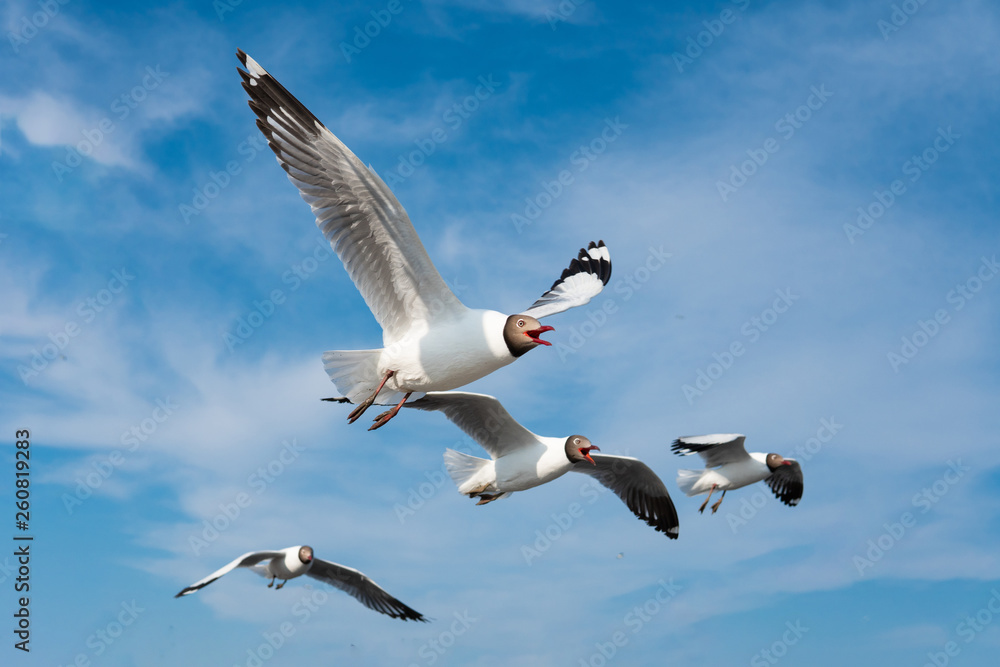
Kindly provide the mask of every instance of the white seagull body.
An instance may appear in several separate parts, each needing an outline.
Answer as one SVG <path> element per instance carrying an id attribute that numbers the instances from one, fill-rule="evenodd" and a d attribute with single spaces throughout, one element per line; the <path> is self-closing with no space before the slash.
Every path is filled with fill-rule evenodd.
<path id="1" fill-rule="evenodd" d="M 800 464 L 793 459 L 786 459 L 775 453 L 747 452 L 744 445 L 745 436 L 740 434 L 714 434 L 710 435 L 681 437 L 675 440 L 671 449 L 680 455 L 699 454 L 705 462 L 705 470 L 678 470 L 677 484 L 687 496 L 710 494 L 698 511 L 703 512 L 715 490 L 722 490 L 724 495 L 712 506 L 712 514 L 718 510 L 726 491 L 740 488 L 764 480 L 779 499 L 787 505 L 794 506 L 798 504 L 803 492 L 803 478 Z"/>
<path id="2" fill-rule="evenodd" d="M 334 249 L 383 330 L 383 349 L 326 352 L 323 356 L 326 371 L 342 395 L 358 406 L 349 418 L 353 422 L 373 403 L 396 405 L 376 419 L 373 429 L 385 424 L 412 395 L 460 387 L 501 368 L 538 345 L 551 345 L 538 337 L 553 327 L 539 325 L 538 319 L 583 304 L 601 292 L 611 275 L 610 256 L 602 241 L 583 250 L 545 294 L 523 313 L 509 316 L 496 311 L 470 309 L 463 305 L 440 277 L 403 208 L 386 184 L 338 139 L 315 116 L 244 51 L 236 52 L 246 71 L 238 68 L 259 126 L 282 167 L 316 216 L 316 223 Z"/>
<path id="3" fill-rule="evenodd" d="M 461 493 L 480 499 L 478 504 L 483 504 L 547 483 L 571 471 L 590 475 L 619 496 L 636 516 L 672 539 L 678 538 L 678 517 L 666 487 L 656 474 L 638 459 L 622 456 L 590 454 L 592 450 L 600 450 L 584 436 L 546 437 L 536 435 L 515 421 L 495 397 L 463 392 L 433 392 L 405 406 L 417 409 L 439 411 L 482 446 L 491 455 L 488 460 L 447 449 L 444 457 L 447 470 Z"/>
<path id="4" fill-rule="evenodd" d="M 236 568 L 244 567 L 272 580 L 267 587 L 273 586 L 276 579 L 283 580 L 274 588 L 279 589 L 290 579 L 305 575 L 332 585 L 354 597 L 367 607 L 394 618 L 423 621 L 427 620 L 422 615 L 393 597 L 360 571 L 328 561 L 314 558 L 312 548 L 308 546 L 295 546 L 280 550 L 248 552 L 199 581 L 181 590 L 175 597 L 180 597 L 194 593 Z"/>

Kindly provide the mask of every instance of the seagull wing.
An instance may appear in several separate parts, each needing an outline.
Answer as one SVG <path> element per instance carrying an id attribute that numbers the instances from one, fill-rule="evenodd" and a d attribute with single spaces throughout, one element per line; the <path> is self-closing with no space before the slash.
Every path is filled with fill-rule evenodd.
<path id="1" fill-rule="evenodd" d="M 697 453 L 704 459 L 706 468 L 712 468 L 725 464 L 750 458 L 744 447 L 745 436 L 740 434 L 714 434 L 710 435 L 681 437 L 675 440 L 670 449 L 679 455 L 689 455 Z"/>
<path id="2" fill-rule="evenodd" d="M 595 296 L 601 292 L 610 279 L 612 267 L 609 253 L 602 239 L 596 244 L 592 241 L 586 249 L 581 249 L 578 256 L 545 293 L 527 310 L 523 314 L 540 319 L 587 303 Z"/>
<path id="3" fill-rule="evenodd" d="M 279 162 L 316 216 L 316 223 L 342 261 L 347 271 L 384 331 L 386 345 L 404 337 L 412 321 L 459 316 L 465 308 L 437 272 L 402 206 L 381 178 L 365 165 L 304 106 L 245 52 L 238 50 L 237 55 L 247 71 L 237 68 L 250 99 L 249 104 L 258 117 L 257 125 L 266 137 Z"/>
<path id="4" fill-rule="evenodd" d="M 429 392 L 423 398 L 404 404 L 404 407 L 439 411 L 486 450 L 492 458 L 496 459 L 521 447 L 537 443 L 540 438 L 521 425 L 507 412 L 496 398 L 487 395 L 463 392 Z"/>
<path id="5" fill-rule="evenodd" d="M 193 593 L 213 582 L 232 570 L 239 567 L 251 567 L 265 561 L 278 557 L 284 557 L 284 553 L 280 551 L 259 551 L 255 552 L 249 552 L 241 556 L 223 567 L 197 582 L 183 589 L 174 597 L 179 597 Z"/>
<path id="6" fill-rule="evenodd" d="M 603 485 L 616 493 L 635 515 L 660 532 L 665 533 L 670 539 L 677 539 L 679 532 L 679 521 L 675 507 L 662 480 L 643 462 L 631 457 L 597 454 L 591 454 L 595 464 L 583 461 L 575 463 L 572 470 L 592 476 Z"/>
<path id="7" fill-rule="evenodd" d="M 765 479 L 765 483 L 771 488 L 775 496 L 785 504 L 789 506 L 796 506 L 802 497 L 804 487 L 802 470 L 800 464 L 795 459 L 785 459 L 787 465 L 780 465 L 778 469 Z"/>
<path id="8" fill-rule="evenodd" d="M 368 577 L 358 570 L 320 559 L 314 559 L 313 564 L 307 572 L 307 576 L 327 583 L 351 595 L 367 607 L 394 618 L 427 622 L 424 616 L 393 597 Z"/>

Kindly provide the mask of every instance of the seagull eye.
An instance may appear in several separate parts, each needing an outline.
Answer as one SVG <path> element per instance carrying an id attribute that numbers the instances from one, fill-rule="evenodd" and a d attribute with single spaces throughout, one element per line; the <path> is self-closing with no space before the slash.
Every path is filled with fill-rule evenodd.
<path id="1" fill-rule="evenodd" d="M 525 326 L 525 322 L 523 319 L 519 319 L 516 324 L 519 328 Z"/>
<path id="2" fill-rule="evenodd" d="M 580 443 L 581 442 L 579 438 L 575 438 L 574 440 L 574 444 L 579 445 Z"/>

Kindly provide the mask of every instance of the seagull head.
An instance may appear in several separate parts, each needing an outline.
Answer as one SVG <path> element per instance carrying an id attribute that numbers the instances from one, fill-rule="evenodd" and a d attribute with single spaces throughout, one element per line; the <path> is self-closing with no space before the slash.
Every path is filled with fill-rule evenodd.
<path id="1" fill-rule="evenodd" d="M 549 341 L 541 339 L 540 335 L 545 332 L 555 330 L 550 326 L 542 326 L 538 320 L 530 316 L 519 314 L 508 316 L 503 331 L 503 336 L 509 350 L 514 357 L 518 357 L 539 345 L 552 345 Z"/>
<path id="2" fill-rule="evenodd" d="M 313 559 L 313 551 L 312 547 L 308 546 L 302 546 L 299 550 L 298 556 L 300 561 L 305 564 L 311 563 Z"/>
<path id="3" fill-rule="evenodd" d="M 774 453 L 771 453 L 767 455 L 765 462 L 767 466 L 772 473 L 784 465 L 791 465 L 790 461 L 786 460 L 778 454 Z"/>
<path id="4" fill-rule="evenodd" d="M 590 455 L 590 451 L 594 450 L 600 451 L 599 447 L 593 445 L 589 439 L 580 435 L 573 435 L 566 439 L 565 452 L 567 457 L 571 463 L 576 463 L 585 460 L 596 466 L 596 463 Z"/>

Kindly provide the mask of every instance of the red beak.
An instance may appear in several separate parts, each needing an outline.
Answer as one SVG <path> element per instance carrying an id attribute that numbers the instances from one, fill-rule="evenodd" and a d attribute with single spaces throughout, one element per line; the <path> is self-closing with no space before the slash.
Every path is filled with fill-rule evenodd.
<path id="1" fill-rule="evenodd" d="M 554 330 L 554 327 L 550 326 L 543 326 L 537 329 L 526 331 L 525 334 L 534 342 L 538 344 L 550 346 L 551 343 L 539 337 L 541 333 Z"/>
<path id="2" fill-rule="evenodd" d="M 595 446 L 588 447 L 579 449 L 580 452 L 585 458 L 587 460 L 596 466 L 596 462 L 592 458 L 590 455 L 590 450 L 595 450 L 600 451 L 599 447 Z"/>

